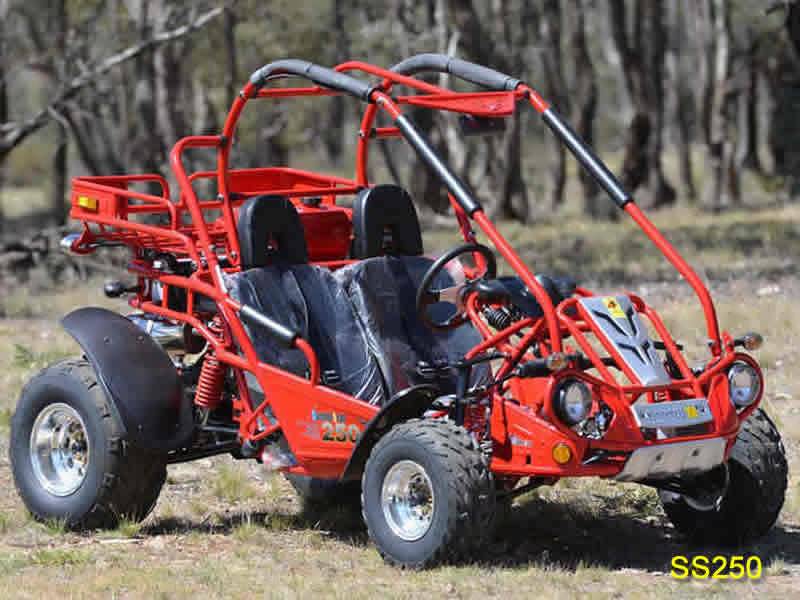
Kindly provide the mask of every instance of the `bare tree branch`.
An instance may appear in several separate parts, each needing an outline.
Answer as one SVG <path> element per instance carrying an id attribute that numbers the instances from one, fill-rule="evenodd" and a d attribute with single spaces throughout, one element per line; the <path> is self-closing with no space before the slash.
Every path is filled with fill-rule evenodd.
<path id="1" fill-rule="evenodd" d="M 15 122 L 0 123 L 0 159 L 6 156 L 11 150 L 45 125 L 52 119 L 54 109 L 57 113 L 59 106 L 76 95 L 81 89 L 122 64 L 135 58 L 143 53 L 160 45 L 174 41 L 201 29 L 224 12 L 224 7 L 218 7 L 204 13 L 193 21 L 176 28 L 158 33 L 105 59 L 92 68 L 73 78 L 64 84 L 48 105 L 26 120 Z"/>

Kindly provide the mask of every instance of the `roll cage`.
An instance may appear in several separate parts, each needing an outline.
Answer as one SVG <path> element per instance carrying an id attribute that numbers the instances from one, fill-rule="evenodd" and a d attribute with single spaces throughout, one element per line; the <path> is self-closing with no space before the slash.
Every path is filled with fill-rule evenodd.
<path id="1" fill-rule="evenodd" d="M 650 401 L 712 396 L 716 418 L 706 431 L 681 438 L 688 440 L 725 436 L 732 442 L 740 424 L 757 404 L 738 414 L 715 388 L 726 385 L 723 371 L 739 358 L 731 335 L 720 333 L 713 301 L 703 281 L 644 214 L 606 166 L 532 86 L 486 67 L 441 55 L 423 53 L 387 69 L 352 60 L 330 69 L 292 58 L 269 63 L 255 72 L 233 103 L 220 135 L 188 136 L 176 142 L 169 159 L 180 189 L 180 198 L 172 200 L 166 180 L 158 174 L 75 178 L 71 216 L 84 222 L 83 232 L 70 245 L 74 252 L 85 253 L 105 244 L 125 244 L 134 250 L 129 269 L 139 280 L 131 305 L 147 313 L 187 325 L 204 338 L 217 361 L 231 368 L 238 387 L 233 409 L 240 439 L 254 444 L 282 430 L 299 463 L 290 470 L 319 477 L 340 476 L 353 448 L 352 439 L 326 443 L 307 438 L 296 424 L 308 418 L 310 407 L 322 407 L 361 429 L 376 416 L 378 409 L 320 384 L 320 367 L 313 349 L 300 335 L 228 296 L 224 275 L 241 269 L 235 210 L 247 198 L 266 194 L 287 196 L 297 203 L 304 198 L 321 198 L 322 206 L 335 206 L 337 196 L 351 195 L 370 185 L 366 171 L 371 140 L 403 137 L 446 188 L 464 240 L 475 243 L 478 232 L 486 236 L 539 303 L 543 317 L 523 319 L 500 331 L 494 331 L 482 320 L 479 298 L 470 295 L 466 311 L 485 340 L 464 358 L 473 360 L 494 349 L 504 356 L 494 375 L 497 380 L 510 376 L 536 345 L 539 357 L 565 352 L 571 357 L 570 376 L 588 381 L 618 416 L 605 438 L 595 441 L 583 439 L 552 415 L 551 397 L 556 378 L 510 380 L 508 387 L 487 392 L 492 402 L 490 433 L 496 448 L 492 468 L 508 475 L 615 475 L 625 461 L 614 454 L 659 441 L 645 439 L 633 419 L 622 408 L 646 393 Z M 578 300 L 593 294 L 584 288 L 558 306 L 488 217 L 470 188 L 451 170 L 401 108 L 408 105 L 491 118 L 508 117 L 521 105 L 530 105 L 622 211 L 626 212 L 689 283 L 700 301 L 705 317 L 711 355 L 705 370 L 693 372 L 658 315 L 638 297 L 629 295 L 638 312 L 649 319 L 676 374 L 671 384 L 640 386 L 612 344 L 597 336 L 611 360 L 603 357 L 589 339 L 594 327 Z M 348 94 L 366 103 L 358 134 L 354 180 L 287 168 L 231 169 L 229 160 L 234 136 L 244 106 L 254 99 L 328 96 Z M 309 363 L 308 378 L 297 377 L 260 361 L 241 320 L 258 322 L 281 344 L 301 350 Z M 534 429 L 570 445 L 574 456 L 584 459 L 577 464 L 559 465 L 541 450 L 513 448 L 509 438 Z M 486 89 L 478 92 L 457 92 L 415 78 L 425 72 L 443 72 Z M 216 150 L 217 170 L 187 173 L 183 160 L 186 150 L 199 148 Z M 267 397 L 254 407 L 243 375 L 253 373 Z M 200 198 L 194 185 L 201 180 L 216 181 L 216 198 Z M 287 77 L 304 78 L 312 84 L 300 87 L 273 87 L 269 84 Z M 527 409 L 525 401 L 505 402 L 506 392 L 518 399 L 532 396 L 545 419 Z M 161 195 L 130 190 L 131 185 L 145 183 L 161 187 Z M 315 262 L 334 269 L 349 262 L 346 255 Z M 159 215 L 164 225 L 139 222 L 137 215 Z M 623 385 L 609 369 L 613 363 L 631 382 Z M 387 114 L 393 126 L 375 126 L 379 111 Z M 398 96 L 393 90 L 400 85 L 415 92 Z M 218 321 L 212 320 L 208 302 L 214 303 Z M 264 425 L 267 408 L 277 417 Z M 170 289 L 182 292 L 181 301 L 176 303 Z M 157 298 L 151 292 L 154 284 L 161 287 Z M 365 74 L 371 83 L 351 76 Z M 581 367 L 579 353 L 589 362 Z M 578 348 L 564 345 L 571 338 Z"/>

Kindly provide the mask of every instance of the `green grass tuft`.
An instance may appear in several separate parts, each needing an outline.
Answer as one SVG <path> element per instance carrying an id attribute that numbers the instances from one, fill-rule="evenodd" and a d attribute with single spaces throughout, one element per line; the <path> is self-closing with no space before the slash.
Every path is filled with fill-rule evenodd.
<path id="1" fill-rule="evenodd" d="M 14 355 L 13 366 L 24 369 L 30 369 L 37 363 L 37 354 L 30 349 L 18 343 L 14 343 Z"/>
<path id="2" fill-rule="evenodd" d="M 0 409 L 0 429 L 8 429 L 10 426 L 10 424 L 13 414 L 12 410 L 9 408 Z"/>
<path id="3" fill-rule="evenodd" d="M 33 369 L 40 369 L 72 355 L 72 351 L 66 351 L 55 349 L 50 349 L 39 352 L 33 350 L 19 343 L 14 343 L 14 355 L 13 366 L 22 369 L 30 370 Z"/>
<path id="4" fill-rule="evenodd" d="M 125 518 L 124 518 L 119 521 L 115 531 L 120 537 L 131 538 L 139 537 L 142 527 L 142 523 Z"/>
<path id="5" fill-rule="evenodd" d="M 239 542 L 250 542 L 260 538 L 264 532 L 264 528 L 259 524 L 252 521 L 252 516 L 248 514 L 242 522 L 235 527 L 232 532 L 233 538 Z"/>
<path id="6" fill-rule="evenodd" d="M 30 558 L 31 563 L 38 566 L 57 566 L 61 567 L 69 565 L 79 565 L 87 563 L 90 558 L 89 554 L 83 551 L 67 548 L 45 548 L 34 551 L 31 555 Z"/>
<path id="7" fill-rule="evenodd" d="M 52 535 L 59 535 L 64 534 L 67 530 L 67 525 L 65 519 L 60 519 L 51 518 L 40 521 L 40 525 L 44 528 L 46 532 Z"/>
<path id="8" fill-rule="evenodd" d="M 264 527 L 269 530 L 274 532 L 281 531 L 288 531 L 294 529 L 296 525 L 296 517 L 293 515 L 282 513 L 271 513 L 264 518 Z"/>
<path id="9" fill-rule="evenodd" d="M 0 554 L 0 576 L 5 576 L 13 574 L 28 565 L 28 560 L 23 555 L 17 554 Z"/>
<path id="10" fill-rule="evenodd" d="M 12 520 L 10 514 L 6 512 L 0 512 L 0 534 L 4 534 L 8 532 L 11 528 L 12 524 Z"/>

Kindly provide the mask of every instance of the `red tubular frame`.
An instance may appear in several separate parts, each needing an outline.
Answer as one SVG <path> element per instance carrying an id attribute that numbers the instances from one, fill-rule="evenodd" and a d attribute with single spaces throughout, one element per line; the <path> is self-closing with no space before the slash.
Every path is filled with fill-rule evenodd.
<path id="1" fill-rule="evenodd" d="M 249 81 L 233 103 L 219 136 L 189 136 L 175 143 L 169 159 L 181 190 L 179 202 L 171 201 L 166 180 L 158 175 L 76 178 L 73 187 L 73 217 L 84 221 L 84 231 L 72 248 L 77 252 L 89 252 L 98 244 L 117 241 L 133 246 L 134 256 L 130 269 L 139 278 L 142 292 L 130 302 L 134 307 L 171 320 L 186 323 L 202 336 L 217 359 L 235 371 L 240 389 L 234 405 L 241 440 L 259 441 L 281 428 L 299 462 L 291 471 L 321 477 L 339 476 L 354 447 L 352 441 L 323 442 L 303 434 L 312 411 L 329 411 L 360 431 L 379 409 L 319 384 L 320 365 L 308 341 L 296 337 L 293 344 L 308 359 L 307 379 L 297 377 L 260 361 L 239 316 L 242 306 L 227 295 L 225 273 L 241 270 L 235 210 L 245 196 L 276 194 L 292 197 L 324 196 L 326 205 L 333 205 L 337 196 L 352 194 L 369 185 L 368 158 L 370 139 L 403 137 L 408 122 L 401 109 L 401 104 L 418 104 L 437 109 L 507 117 L 511 108 L 524 101 L 543 116 L 553 120 L 549 104 L 532 88 L 522 83 L 512 90 L 463 94 L 363 62 L 349 61 L 334 68 L 341 73 L 358 72 L 381 80 L 372 90 L 360 125 L 354 180 L 281 168 L 230 170 L 230 155 L 238 121 L 247 102 L 254 99 L 331 96 L 342 92 L 315 85 L 303 87 L 265 87 Z M 725 372 L 734 360 L 745 360 L 757 367 L 751 358 L 735 353 L 730 335 L 720 333 L 713 301 L 701 279 L 634 202 L 620 195 L 615 199 L 694 289 L 703 308 L 713 355 L 706 371 L 695 377 L 658 315 L 637 296 L 630 297 L 638 312 L 648 318 L 683 378 L 663 386 L 642 387 L 611 344 L 599 339 L 631 384 L 620 384 L 586 336 L 595 330 L 575 297 L 554 306 L 549 294 L 476 202 L 464 202 L 463 191 L 451 187 L 447 190 L 464 240 L 475 242 L 474 222 L 528 288 L 543 309 L 542 319 L 523 319 L 496 333 L 481 319 L 482 309 L 475 295 L 468 296 L 465 310 L 485 340 L 467 355 L 468 359 L 495 348 L 506 356 L 495 375 L 504 378 L 524 357 L 576 350 L 563 344 L 570 337 L 596 369 L 597 376 L 572 368 L 549 377 L 531 380 L 514 379 L 492 392 L 491 435 L 495 449 L 491 465 L 497 473 L 513 476 L 615 475 L 625 463 L 619 457 L 584 465 L 579 460 L 595 449 L 630 451 L 640 446 L 672 442 L 645 439 L 633 421 L 628 405 L 643 393 L 653 402 L 659 393 L 672 398 L 708 396 L 715 418 L 707 433 L 679 439 L 734 438 L 740 424 L 758 403 L 738 415 L 728 400 Z M 606 437 L 600 440 L 586 440 L 558 421 L 552 408 L 552 396 L 558 381 L 567 376 L 583 379 L 616 414 Z M 185 277 L 154 270 L 146 259 L 144 250 L 168 251 L 195 264 L 193 275 Z M 187 174 L 182 155 L 189 149 L 215 150 L 217 157 L 217 170 Z M 208 315 L 198 313 L 198 294 L 213 300 L 225 326 L 222 335 L 208 327 Z M 242 373 L 252 372 L 265 394 L 264 403 L 253 408 Z M 217 198 L 200 201 L 192 185 L 195 181 L 216 178 Z M 163 213 L 170 219 L 165 228 L 131 221 L 128 214 Z M 554 443 L 567 443 L 576 458 L 565 465 L 556 464 L 549 452 Z M 186 290 L 187 310 L 170 308 L 167 288 Z M 127 190 L 130 183 L 160 183 L 161 196 Z M 265 180 L 264 188 L 233 189 L 235 176 Z M 164 285 L 163 301 L 155 304 L 146 293 L 148 281 Z M 382 109 L 396 126 L 374 127 L 377 115 Z M 390 96 L 397 84 L 415 90 L 416 96 Z M 345 256 L 317 263 L 334 268 L 350 262 Z M 218 220 L 209 224 L 203 212 L 214 208 L 222 213 Z M 269 407 L 279 425 L 260 426 Z M 94 209 L 78 203 L 84 195 L 98 202 Z M 191 216 L 191 226 L 181 223 L 184 211 Z M 577 296 L 592 296 L 589 290 L 578 289 Z M 584 165 L 596 159 L 580 155 Z"/>
<path id="2" fill-rule="evenodd" d="M 706 321 L 709 338 L 712 353 L 717 356 L 722 352 L 719 327 L 715 307 L 709 291 L 697 274 L 679 253 L 635 203 L 631 202 L 625 206 L 625 210 L 669 261 L 689 283 L 700 300 Z"/>

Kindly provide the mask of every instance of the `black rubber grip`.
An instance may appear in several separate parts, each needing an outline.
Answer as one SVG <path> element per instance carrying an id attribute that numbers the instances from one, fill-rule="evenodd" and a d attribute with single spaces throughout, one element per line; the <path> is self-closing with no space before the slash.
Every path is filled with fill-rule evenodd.
<path id="1" fill-rule="evenodd" d="M 408 142 L 427 166 L 442 180 L 448 190 L 467 214 L 471 216 L 478 210 L 482 209 L 481 205 L 474 197 L 465 184 L 441 159 L 433 149 L 430 143 L 407 116 L 401 115 L 394 120 L 396 125 Z"/>
<path id="2" fill-rule="evenodd" d="M 431 71 L 451 74 L 463 80 L 497 91 L 512 91 L 520 84 L 520 80 L 490 68 L 442 54 L 424 53 L 408 58 L 393 66 L 390 70 L 403 75 L 412 75 L 420 72 Z"/>
<path id="3" fill-rule="evenodd" d="M 548 108 L 541 115 L 544 122 L 551 130 L 567 147 L 579 162 L 592 176 L 602 189 L 608 193 L 611 198 L 619 208 L 623 209 L 625 205 L 632 201 L 630 195 L 626 192 L 617 178 L 594 152 L 572 129 L 566 121 L 552 108 Z"/>
<path id="4" fill-rule="evenodd" d="M 271 319 L 255 309 L 247 305 L 242 305 L 240 313 L 243 318 L 262 327 L 279 343 L 287 348 L 293 347 L 295 341 L 299 334 Z"/>
<path id="5" fill-rule="evenodd" d="M 260 88 L 273 76 L 283 74 L 293 75 L 305 78 L 322 86 L 347 93 L 368 102 L 375 87 L 369 84 L 354 78 L 344 73 L 303 60 L 295 59 L 282 59 L 265 65 L 253 73 L 250 78 L 251 83 Z"/>

